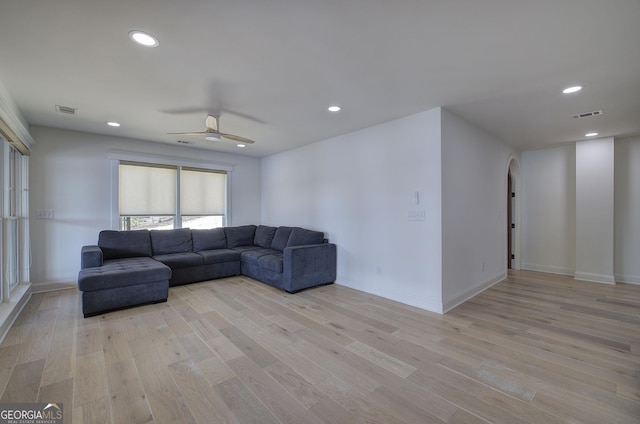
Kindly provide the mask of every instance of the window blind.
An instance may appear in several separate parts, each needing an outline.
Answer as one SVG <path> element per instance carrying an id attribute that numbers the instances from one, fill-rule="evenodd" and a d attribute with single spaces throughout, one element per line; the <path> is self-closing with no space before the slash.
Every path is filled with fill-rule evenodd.
<path id="1" fill-rule="evenodd" d="M 182 168 L 180 175 L 180 199 L 181 215 L 225 215 L 226 181 L 227 176 L 225 172 L 211 171 L 200 169 Z"/>
<path id="2" fill-rule="evenodd" d="M 119 214 L 125 216 L 141 215 L 145 216 L 156 215 L 175 215 L 176 209 L 177 167 L 154 166 L 121 162 L 119 168 Z"/>

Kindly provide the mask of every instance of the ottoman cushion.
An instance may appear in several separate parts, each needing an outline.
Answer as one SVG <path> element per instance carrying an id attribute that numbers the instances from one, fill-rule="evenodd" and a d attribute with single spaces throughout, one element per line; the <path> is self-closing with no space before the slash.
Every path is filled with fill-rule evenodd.
<path id="1" fill-rule="evenodd" d="M 90 291 L 99 290 L 163 281 L 168 281 L 171 276 L 171 269 L 167 266 L 150 258 L 143 257 L 112 260 L 106 260 L 102 266 L 98 267 L 87 268 L 80 270 L 78 277 L 78 289 L 81 291 Z"/>

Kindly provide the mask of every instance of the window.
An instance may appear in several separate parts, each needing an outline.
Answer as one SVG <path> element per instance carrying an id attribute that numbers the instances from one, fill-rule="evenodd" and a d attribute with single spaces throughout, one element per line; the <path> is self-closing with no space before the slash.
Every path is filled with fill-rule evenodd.
<path id="1" fill-rule="evenodd" d="M 214 228 L 224 226 L 226 190 L 226 172 L 187 168 L 181 168 L 180 177 L 180 211 L 182 228 Z"/>
<path id="2" fill-rule="evenodd" d="M 2 272 L 2 284 L 0 284 L 0 301 L 9 298 L 12 292 L 20 283 L 29 281 L 29 220 L 28 197 L 28 157 L 23 155 L 7 142 L 0 139 L 1 146 L 0 153 L 2 168 L 0 179 L 3 194 L 0 200 L 1 208 L 0 234 L 1 238 L 0 245 L 0 268 Z"/>
<path id="3" fill-rule="evenodd" d="M 121 162 L 119 168 L 119 200 L 120 230 L 130 230 L 148 228 L 160 229 L 175 228 L 177 184 L 178 168 L 165 166 Z"/>
<path id="4" fill-rule="evenodd" d="M 190 228 L 214 228 L 226 225 L 228 171 L 224 169 L 210 169 L 180 164 L 162 164 L 121 160 L 118 163 L 118 212 L 119 230 Z"/>

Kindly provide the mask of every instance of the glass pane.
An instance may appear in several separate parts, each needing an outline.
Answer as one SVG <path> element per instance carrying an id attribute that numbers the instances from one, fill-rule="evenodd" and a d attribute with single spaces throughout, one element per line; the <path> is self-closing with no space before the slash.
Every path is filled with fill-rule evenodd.
<path id="1" fill-rule="evenodd" d="M 6 220 L 7 224 L 6 240 L 7 255 L 7 259 L 5 273 L 5 277 L 8 281 L 9 285 L 9 295 L 19 282 L 18 267 L 18 220 L 14 218 L 10 218 Z"/>
<path id="2" fill-rule="evenodd" d="M 167 167 L 126 164 L 121 163 L 119 167 L 119 209 L 121 215 L 129 216 L 146 214 L 153 215 L 174 215 L 176 208 L 176 188 L 177 172 L 176 168 Z"/>
<path id="3" fill-rule="evenodd" d="M 180 200 L 181 214 L 186 215 L 221 215 L 225 214 L 226 185 L 226 174 L 204 170 L 197 170 L 186 168 L 182 168 L 180 175 Z"/>
<path id="4" fill-rule="evenodd" d="M 207 229 L 214 228 L 223 227 L 224 216 L 182 216 L 182 228 L 201 229 Z"/>
<path id="5" fill-rule="evenodd" d="M 160 230 L 167 229 L 174 229 L 174 216 L 120 216 L 120 230 L 129 230 L 152 229 Z"/>

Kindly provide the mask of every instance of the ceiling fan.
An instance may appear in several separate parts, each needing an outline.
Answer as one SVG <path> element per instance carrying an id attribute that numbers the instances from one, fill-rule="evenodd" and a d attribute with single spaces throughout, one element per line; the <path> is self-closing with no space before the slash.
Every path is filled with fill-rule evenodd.
<path id="1" fill-rule="evenodd" d="M 223 133 L 219 131 L 219 117 L 212 115 L 208 115 L 205 122 L 206 130 L 198 132 L 184 132 L 166 133 L 172 135 L 204 136 L 205 140 L 218 141 L 224 138 L 247 144 L 253 144 L 254 141 L 246 138 L 231 134 Z"/>

